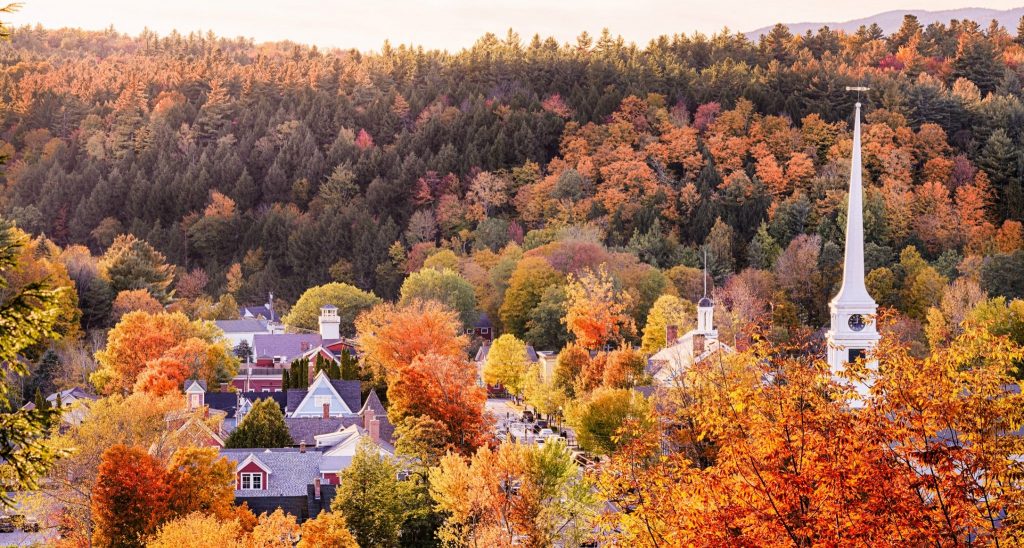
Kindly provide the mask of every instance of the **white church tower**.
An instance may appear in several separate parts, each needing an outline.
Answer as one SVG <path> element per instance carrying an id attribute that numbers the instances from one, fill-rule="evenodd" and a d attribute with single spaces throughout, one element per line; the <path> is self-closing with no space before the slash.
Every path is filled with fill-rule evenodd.
<path id="1" fill-rule="evenodd" d="M 860 111 L 861 104 L 857 101 L 855 116 L 846 230 L 846 244 L 842 287 L 830 303 L 831 317 L 831 327 L 827 334 L 828 350 L 828 363 L 833 374 L 842 371 L 848 363 L 867 354 L 879 340 L 875 319 L 877 304 L 868 293 L 865 283 L 863 219 L 863 195 L 861 149 Z M 868 367 L 877 368 L 877 363 L 869 362 Z"/>
<path id="2" fill-rule="evenodd" d="M 712 340 L 717 339 L 718 333 L 713 324 L 713 317 L 714 305 L 712 300 L 708 297 L 707 290 L 707 281 L 708 277 L 707 270 L 707 254 L 705 249 L 704 258 L 704 270 L 703 275 L 704 293 L 703 297 L 699 300 L 697 307 L 697 326 L 694 332 L 703 336 L 707 340 Z"/>

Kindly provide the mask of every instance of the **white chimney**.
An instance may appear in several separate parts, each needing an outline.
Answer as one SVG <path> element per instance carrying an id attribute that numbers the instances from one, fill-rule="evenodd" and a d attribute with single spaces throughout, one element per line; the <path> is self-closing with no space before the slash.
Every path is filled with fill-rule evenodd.
<path id="1" fill-rule="evenodd" d="M 336 307 L 329 304 L 320 308 L 319 325 L 320 336 L 325 340 L 334 339 L 340 339 L 340 318 Z"/>

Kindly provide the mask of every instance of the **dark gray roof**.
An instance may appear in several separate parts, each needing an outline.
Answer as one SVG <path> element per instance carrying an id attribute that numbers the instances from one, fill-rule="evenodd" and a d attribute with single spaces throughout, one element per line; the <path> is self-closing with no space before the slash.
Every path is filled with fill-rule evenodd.
<path id="1" fill-rule="evenodd" d="M 345 403 L 354 413 L 361 409 L 361 381 L 357 380 L 330 380 L 331 384 Z M 290 413 L 296 410 L 299 405 L 306 396 L 308 391 L 307 389 L 288 389 L 286 397 L 286 412 Z"/>
<path id="2" fill-rule="evenodd" d="M 240 308 L 239 315 L 244 318 L 248 317 L 255 318 L 259 318 L 261 317 L 274 322 L 280 321 L 280 318 L 274 311 L 264 304 L 265 305 L 251 306 L 244 306 Z"/>
<path id="3" fill-rule="evenodd" d="M 298 418 L 286 418 L 285 420 L 295 444 L 297 445 L 304 441 L 309 446 L 313 446 L 315 442 L 314 436 L 336 432 L 355 424 L 362 424 L 362 417 L 355 416 L 353 417 L 330 417 L 325 419 L 320 417 L 308 418 L 304 417 Z"/>
<path id="4" fill-rule="evenodd" d="M 273 399 L 280 407 L 283 414 L 286 410 L 287 402 L 287 394 L 284 392 L 260 392 L 250 391 L 248 392 L 243 392 L 243 397 L 254 403 L 261 399 Z"/>
<path id="5" fill-rule="evenodd" d="M 377 416 L 386 415 L 386 410 L 380 400 L 376 393 L 376 391 L 371 389 L 359 413 L 362 414 L 367 411 L 372 411 Z"/>
<path id="6" fill-rule="evenodd" d="M 481 312 L 478 317 L 478 319 L 474 326 L 476 328 L 489 328 L 493 327 L 493 323 L 491 321 L 489 317 L 485 312 Z"/>
<path id="7" fill-rule="evenodd" d="M 365 416 L 371 411 L 376 419 L 380 421 L 380 428 L 379 433 L 382 439 L 388 443 L 393 445 L 394 433 L 395 427 L 388 419 L 386 410 L 382 404 L 375 391 L 371 390 L 362 408 L 359 412 L 364 421 L 361 426 L 365 426 Z"/>
<path id="8" fill-rule="evenodd" d="M 290 334 L 286 333 L 270 334 L 256 333 L 254 337 L 254 353 L 257 358 L 266 357 L 284 356 L 286 360 L 290 361 L 311 349 L 321 345 L 322 339 L 319 334 Z"/>
<path id="9" fill-rule="evenodd" d="M 246 318 L 235 320 L 217 320 L 214 322 L 224 333 L 246 333 L 251 332 L 255 333 L 262 332 L 270 332 L 268 320 Z"/>
<path id="10" fill-rule="evenodd" d="M 193 384 L 198 384 L 202 388 L 204 392 L 207 391 L 207 384 L 205 380 L 189 379 L 183 382 L 183 390 L 187 391 Z"/>
<path id="11" fill-rule="evenodd" d="M 215 409 L 223 411 L 227 413 L 225 418 L 233 418 L 236 412 L 238 400 L 237 392 L 210 392 L 204 395 L 205 402 L 211 409 Z"/>
<path id="12" fill-rule="evenodd" d="M 268 481 L 268 490 L 235 490 L 235 497 L 306 496 L 307 486 L 320 476 L 320 463 L 323 456 L 322 452 L 308 450 L 304 453 L 297 450 L 283 451 L 275 451 L 244 449 L 222 449 L 219 453 L 232 461 L 236 467 L 251 454 L 271 471 Z"/>
<path id="13" fill-rule="evenodd" d="M 354 412 L 358 412 L 361 407 L 361 381 L 357 380 L 332 380 L 331 384 L 339 394 L 348 407 Z"/>
<path id="14" fill-rule="evenodd" d="M 698 307 L 712 307 L 713 305 L 712 301 L 707 297 L 702 297 L 698 302 Z"/>
<path id="15" fill-rule="evenodd" d="M 73 387 L 75 388 L 68 389 L 53 393 L 47 396 L 47 401 L 54 402 L 59 394 L 62 402 L 65 402 L 72 398 L 79 399 L 85 399 L 96 400 L 98 397 L 88 392 L 84 389 L 79 387 Z"/>

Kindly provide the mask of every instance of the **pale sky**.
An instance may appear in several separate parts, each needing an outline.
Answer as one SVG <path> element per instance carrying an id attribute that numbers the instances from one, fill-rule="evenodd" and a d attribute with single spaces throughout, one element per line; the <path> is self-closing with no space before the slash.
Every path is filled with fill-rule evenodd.
<path id="1" fill-rule="evenodd" d="M 899 0 L 898 5 L 889 0 L 723 0 L 705 1 L 681 0 L 322 0 L 44 0 L 24 0 L 21 10 L 5 18 L 15 26 L 41 24 L 46 27 L 76 27 L 99 30 L 113 25 L 118 31 L 136 34 L 146 27 L 162 35 L 176 29 L 180 32 L 211 30 L 220 36 L 248 36 L 260 41 L 291 40 L 320 46 L 378 50 L 386 38 L 394 44 L 411 43 L 429 48 L 456 50 L 469 46 L 486 31 L 503 36 L 509 27 L 517 31 L 525 43 L 534 33 L 570 42 L 584 29 L 596 36 L 604 26 L 641 46 L 657 35 L 699 31 L 710 34 L 725 27 L 743 32 L 779 22 L 786 23 L 844 21 L 898 8 L 940 10 L 970 6 L 1000 9 L 1019 7 L 1023 0 Z"/>

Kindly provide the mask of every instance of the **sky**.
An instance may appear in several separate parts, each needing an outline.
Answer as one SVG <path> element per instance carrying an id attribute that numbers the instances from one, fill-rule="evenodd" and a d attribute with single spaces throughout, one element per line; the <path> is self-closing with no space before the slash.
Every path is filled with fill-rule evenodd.
<path id="1" fill-rule="evenodd" d="M 583 29 L 595 36 L 603 28 L 643 46 L 652 38 L 664 34 L 720 31 L 724 26 L 741 33 L 779 22 L 791 23 L 844 21 L 894 9 L 951 9 L 969 6 L 1002 9 L 1019 7 L 1024 0 L 901 0 L 898 5 L 889 0 L 703 0 L 319 0 L 22 0 L 22 9 L 6 18 L 15 26 L 40 24 L 50 28 L 75 27 L 96 30 L 112 26 L 119 31 L 136 34 L 146 28 L 163 35 L 175 30 L 182 32 L 211 30 L 220 36 L 245 36 L 261 41 L 289 40 L 325 47 L 354 48 L 366 51 L 379 49 L 386 39 L 395 44 L 412 44 L 455 51 L 467 47 L 487 31 L 503 36 L 511 27 L 526 41 L 537 32 L 543 37 L 553 36 L 560 42 L 572 42 Z"/>

